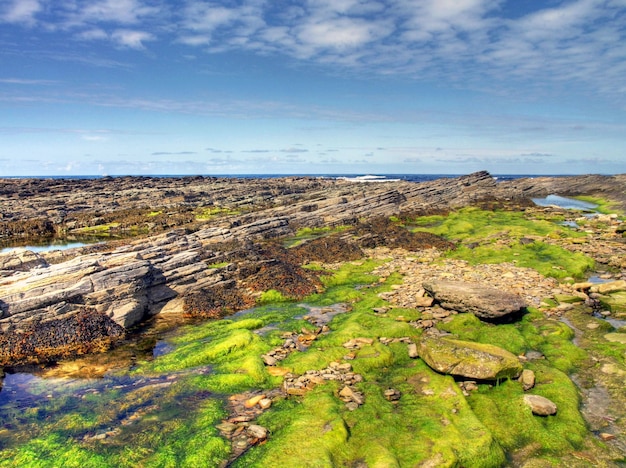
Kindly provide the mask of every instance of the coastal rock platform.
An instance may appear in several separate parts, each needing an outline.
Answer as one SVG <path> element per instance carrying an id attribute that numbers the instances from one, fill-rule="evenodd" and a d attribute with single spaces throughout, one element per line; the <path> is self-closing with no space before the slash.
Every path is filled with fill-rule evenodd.
<path id="1" fill-rule="evenodd" d="M 0 238 L 7 243 L 26 240 L 30 237 L 51 238 L 106 231 L 108 236 L 128 235 L 133 237 L 62 251 L 39 254 L 29 252 L 0 254 L 0 338 L 8 342 L 0 356 L 0 364 L 44 361 L 66 353 L 67 347 L 50 345 L 76 336 L 71 317 L 92 313 L 109 321 L 105 325 L 98 321 L 100 334 L 83 333 L 84 346 L 73 346 L 71 351 L 91 350 L 90 342 L 98 340 L 98 349 L 119 337 L 119 327 L 125 331 L 159 313 L 184 313 L 211 316 L 232 313 L 253 305 L 263 291 L 274 289 L 285 297 L 298 298 L 314 292 L 320 287 L 314 273 L 301 267 L 305 259 L 310 262 L 315 249 L 305 252 L 268 241 L 288 238 L 303 228 L 313 229 L 347 227 L 353 230 L 348 237 L 339 235 L 321 242 L 344 243 L 345 259 L 338 254 L 337 261 L 354 258 L 360 249 L 387 246 L 397 248 L 453 248 L 452 243 L 431 235 L 413 235 L 388 223 L 388 217 L 409 213 L 416 215 L 440 213 L 468 205 L 497 206 L 507 204 L 530 206 L 530 197 L 556 192 L 595 195 L 610 194 L 617 202 L 626 204 L 625 176 L 585 176 L 569 178 L 545 178 L 498 182 L 485 171 L 464 176 L 421 183 L 397 182 L 370 184 L 310 177 L 290 177 L 274 179 L 236 179 L 203 177 L 173 178 L 126 177 L 79 180 L 0 180 Z M 219 298 L 225 290 L 236 302 L 198 301 L 199 297 Z M 41 330 L 54 330 L 55 340 L 36 342 Z M 333 249 L 321 247 L 316 255 Z"/>

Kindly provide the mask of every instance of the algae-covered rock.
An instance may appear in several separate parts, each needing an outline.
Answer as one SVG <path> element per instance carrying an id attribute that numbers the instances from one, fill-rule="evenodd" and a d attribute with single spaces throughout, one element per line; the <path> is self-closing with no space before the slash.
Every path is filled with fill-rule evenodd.
<path id="1" fill-rule="evenodd" d="M 492 380 L 518 377 L 522 370 L 522 366 L 516 356 L 505 350 L 493 345 L 458 340 L 446 337 L 438 337 L 424 336 L 420 341 L 418 347 L 419 356 L 433 369 L 441 373 L 481 380 Z"/>
<path id="2" fill-rule="evenodd" d="M 626 333 L 609 333 L 605 335 L 604 336 L 604 337 L 607 341 L 619 343 L 626 344 Z"/>
<path id="3" fill-rule="evenodd" d="M 443 308 L 455 310 L 459 312 L 470 312 L 480 318 L 487 319 L 495 319 L 520 311 L 526 307 L 525 301 L 518 295 L 480 284 L 452 281 L 433 281 L 424 282 L 422 286 Z"/>
<path id="4" fill-rule="evenodd" d="M 600 296 L 599 301 L 602 306 L 617 315 L 622 315 L 626 314 L 626 291 L 621 291 L 606 295 Z"/>

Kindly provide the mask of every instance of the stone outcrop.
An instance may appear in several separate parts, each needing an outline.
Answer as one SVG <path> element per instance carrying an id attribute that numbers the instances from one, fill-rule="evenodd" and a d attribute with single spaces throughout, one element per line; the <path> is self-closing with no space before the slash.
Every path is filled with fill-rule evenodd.
<path id="1" fill-rule="evenodd" d="M 425 334 L 418 344 L 418 355 L 434 370 L 441 373 L 470 379 L 483 380 L 494 380 L 518 377 L 522 371 L 522 366 L 516 356 L 509 352 L 496 346 L 459 340 L 444 336 L 430 336 Z"/>
<path id="2" fill-rule="evenodd" d="M 522 298 L 514 294 L 484 285 L 464 282 L 444 281 L 426 281 L 421 285 L 435 300 L 441 307 L 459 312 L 465 312 L 472 313 L 482 319 L 497 319 L 524 309 L 526 305 Z"/>

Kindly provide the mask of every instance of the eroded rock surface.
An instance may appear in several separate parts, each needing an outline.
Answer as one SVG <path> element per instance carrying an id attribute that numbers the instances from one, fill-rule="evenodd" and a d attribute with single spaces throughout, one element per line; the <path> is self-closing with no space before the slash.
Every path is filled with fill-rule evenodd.
<path id="1" fill-rule="evenodd" d="M 424 288 L 443 308 L 463 312 L 472 313 L 482 319 L 496 319 L 523 310 L 527 306 L 522 298 L 512 293 L 480 284 L 450 281 L 429 281 L 422 284 Z"/>

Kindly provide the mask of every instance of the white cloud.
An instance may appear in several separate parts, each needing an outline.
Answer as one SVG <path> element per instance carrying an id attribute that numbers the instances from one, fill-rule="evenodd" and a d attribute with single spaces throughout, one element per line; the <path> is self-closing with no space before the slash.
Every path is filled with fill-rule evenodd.
<path id="1" fill-rule="evenodd" d="M 156 39 L 154 35 L 148 32 L 142 31 L 121 29 L 113 31 L 111 37 L 115 42 L 124 47 L 141 50 L 145 48 L 143 42 L 148 41 L 152 41 Z"/>
<path id="2" fill-rule="evenodd" d="M 142 18 L 154 15 L 159 12 L 159 8 L 147 5 L 143 0 L 83 0 L 78 3 L 78 7 L 73 16 L 74 21 L 85 22 L 109 22 L 125 24 L 134 24 L 139 22 Z"/>
<path id="3" fill-rule="evenodd" d="M 80 39 L 87 40 L 98 40 L 109 39 L 109 35 L 103 29 L 97 28 L 93 28 L 79 33 L 75 36 Z"/>
<path id="4" fill-rule="evenodd" d="M 44 12 L 42 0 L 5 0 L 5 7 L 0 10 L 0 21 L 26 25 L 41 24 L 41 31 L 69 31 L 75 38 L 83 40 L 111 40 L 114 45 L 143 50 L 152 41 L 173 42 L 214 52 L 241 50 L 311 61 L 345 71 L 384 75 L 402 75 L 478 88 L 487 80 L 503 89 L 514 90 L 517 80 L 548 88 L 566 80 L 624 101 L 626 68 L 626 24 L 624 20 L 625 0 L 559 0 L 519 4 L 517 0 L 286 0 L 277 3 L 264 0 L 187 0 L 177 11 L 165 0 L 62 0 L 46 2 Z M 514 16 L 505 16 L 509 10 L 517 10 Z"/>
<path id="5" fill-rule="evenodd" d="M 2 13 L 0 17 L 3 21 L 10 23 L 21 23 L 31 25 L 36 22 L 35 15 L 42 10 L 42 6 L 40 0 L 14 0 L 8 2 Z"/>

